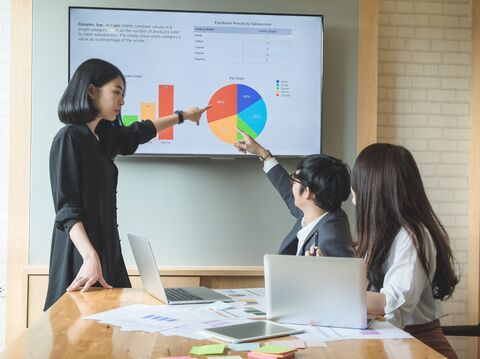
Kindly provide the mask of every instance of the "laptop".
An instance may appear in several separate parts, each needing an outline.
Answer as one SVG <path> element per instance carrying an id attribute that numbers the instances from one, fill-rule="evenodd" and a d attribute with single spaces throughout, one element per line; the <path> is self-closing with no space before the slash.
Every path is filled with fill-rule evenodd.
<path id="1" fill-rule="evenodd" d="M 366 287 L 366 275 L 365 260 L 358 258 L 316 257 L 280 255 L 264 255 L 264 260 L 266 307 L 267 319 L 281 323 L 312 325 L 363 329 L 367 328 Z"/>
<path id="2" fill-rule="evenodd" d="M 164 288 L 149 240 L 132 234 L 127 234 L 134 256 L 141 278 L 142 283 L 144 290 L 161 301 L 168 304 L 187 304 L 208 303 L 218 301 L 231 302 L 232 299 L 213 290 L 203 287 L 179 288 Z"/>

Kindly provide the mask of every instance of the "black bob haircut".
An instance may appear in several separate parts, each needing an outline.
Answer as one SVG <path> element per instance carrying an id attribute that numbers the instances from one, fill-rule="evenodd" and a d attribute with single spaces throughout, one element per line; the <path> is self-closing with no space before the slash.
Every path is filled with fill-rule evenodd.
<path id="1" fill-rule="evenodd" d="M 319 155 L 311 155 L 304 158 L 297 166 L 297 172 L 295 176 L 303 185 L 300 190 L 302 194 L 306 185 L 315 195 L 315 204 L 319 207 L 329 212 L 333 212 L 339 210 L 343 201 L 347 200 L 350 194 L 350 169 L 347 164 L 343 163 L 342 161 L 330 156 L 321 154 Z"/>
<path id="2" fill-rule="evenodd" d="M 66 124 L 85 124 L 93 121 L 98 114 L 98 109 L 96 109 L 88 95 L 88 89 L 90 84 L 96 87 L 102 87 L 102 86 L 118 77 L 122 78 L 125 88 L 126 84 L 125 78 L 121 71 L 114 65 L 106 61 L 99 59 L 90 59 L 85 61 L 78 67 L 68 85 L 58 105 L 58 114 L 60 121 Z"/>

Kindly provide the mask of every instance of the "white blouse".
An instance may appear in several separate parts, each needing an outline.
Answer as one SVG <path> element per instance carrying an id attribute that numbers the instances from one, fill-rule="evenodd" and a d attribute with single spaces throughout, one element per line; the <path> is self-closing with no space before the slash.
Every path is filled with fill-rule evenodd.
<path id="1" fill-rule="evenodd" d="M 432 289 L 426 273 L 417 254 L 412 238 L 403 227 L 398 233 L 395 238 L 383 268 L 385 273 L 384 285 L 380 292 L 386 296 L 385 319 L 399 328 L 403 328 L 408 325 L 424 324 L 443 317 L 448 314 L 440 300 L 433 298 Z M 435 245 L 429 233 L 425 229 L 425 253 L 430 269 L 430 280 L 433 280 L 436 267 L 436 250 Z"/>

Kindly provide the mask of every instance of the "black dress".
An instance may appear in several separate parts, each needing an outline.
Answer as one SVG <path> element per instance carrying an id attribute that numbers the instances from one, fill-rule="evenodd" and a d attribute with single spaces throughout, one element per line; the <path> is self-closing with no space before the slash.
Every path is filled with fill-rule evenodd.
<path id="1" fill-rule="evenodd" d="M 75 278 L 84 261 L 68 235 L 73 224 L 82 221 L 89 239 L 99 257 L 105 281 L 114 287 L 131 287 L 121 251 L 116 212 L 116 194 L 118 170 L 113 160 L 117 154 L 125 155 L 134 154 L 139 144 L 149 141 L 156 135 L 156 129 L 151 121 L 138 122 L 126 127 L 114 127 L 111 122 L 103 120 L 98 123 L 95 133 L 99 136 L 99 141 L 86 125 L 65 125 L 56 135 L 51 146 L 50 159 L 50 179 L 56 216 L 52 240 L 49 273 L 49 285 L 44 310 L 46 310 L 60 298 Z"/>

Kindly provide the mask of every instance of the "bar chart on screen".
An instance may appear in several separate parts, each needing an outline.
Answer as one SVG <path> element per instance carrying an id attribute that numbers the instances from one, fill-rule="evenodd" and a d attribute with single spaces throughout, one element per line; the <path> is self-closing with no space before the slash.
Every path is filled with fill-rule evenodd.
<path id="1" fill-rule="evenodd" d="M 73 8 L 70 14 L 70 75 L 87 58 L 99 58 L 109 61 L 119 68 L 125 76 L 125 104 L 122 108 L 124 126 L 143 120 L 171 115 L 177 110 L 186 110 L 192 107 L 212 106 L 200 119 L 198 125 L 189 121 L 161 131 L 153 139 L 139 145 L 134 154 L 142 156 L 205 156 L 216 158 L 250 157 L 249 153 L 242 153 L 233 145 L 244 136 L 235 129 L 240 129 L 267 147 L 278 156 L 301 156 L 321 152 L 322 125 L 323 47 L 323 17 L 319 15 L 301 15 L 152 11 L 121 9 Z"/>
<path id="2" fill-rule="evenodd" d="M 162 117 L 172 115 L 174 111 L 174 86 L 172 85 L 158 84 L 158 102 L 139 102 L 139 109 L 140 117 L 135 114 L 126 114 L 122 115 L 122 121 L 125 126 L 129 126 L 133 123 L 139 120 L 143 121 L 148 119 L 151 120 Z M 158 140 L 174 140 L 174 133 L 173 127 L 158 132 Z"/>

